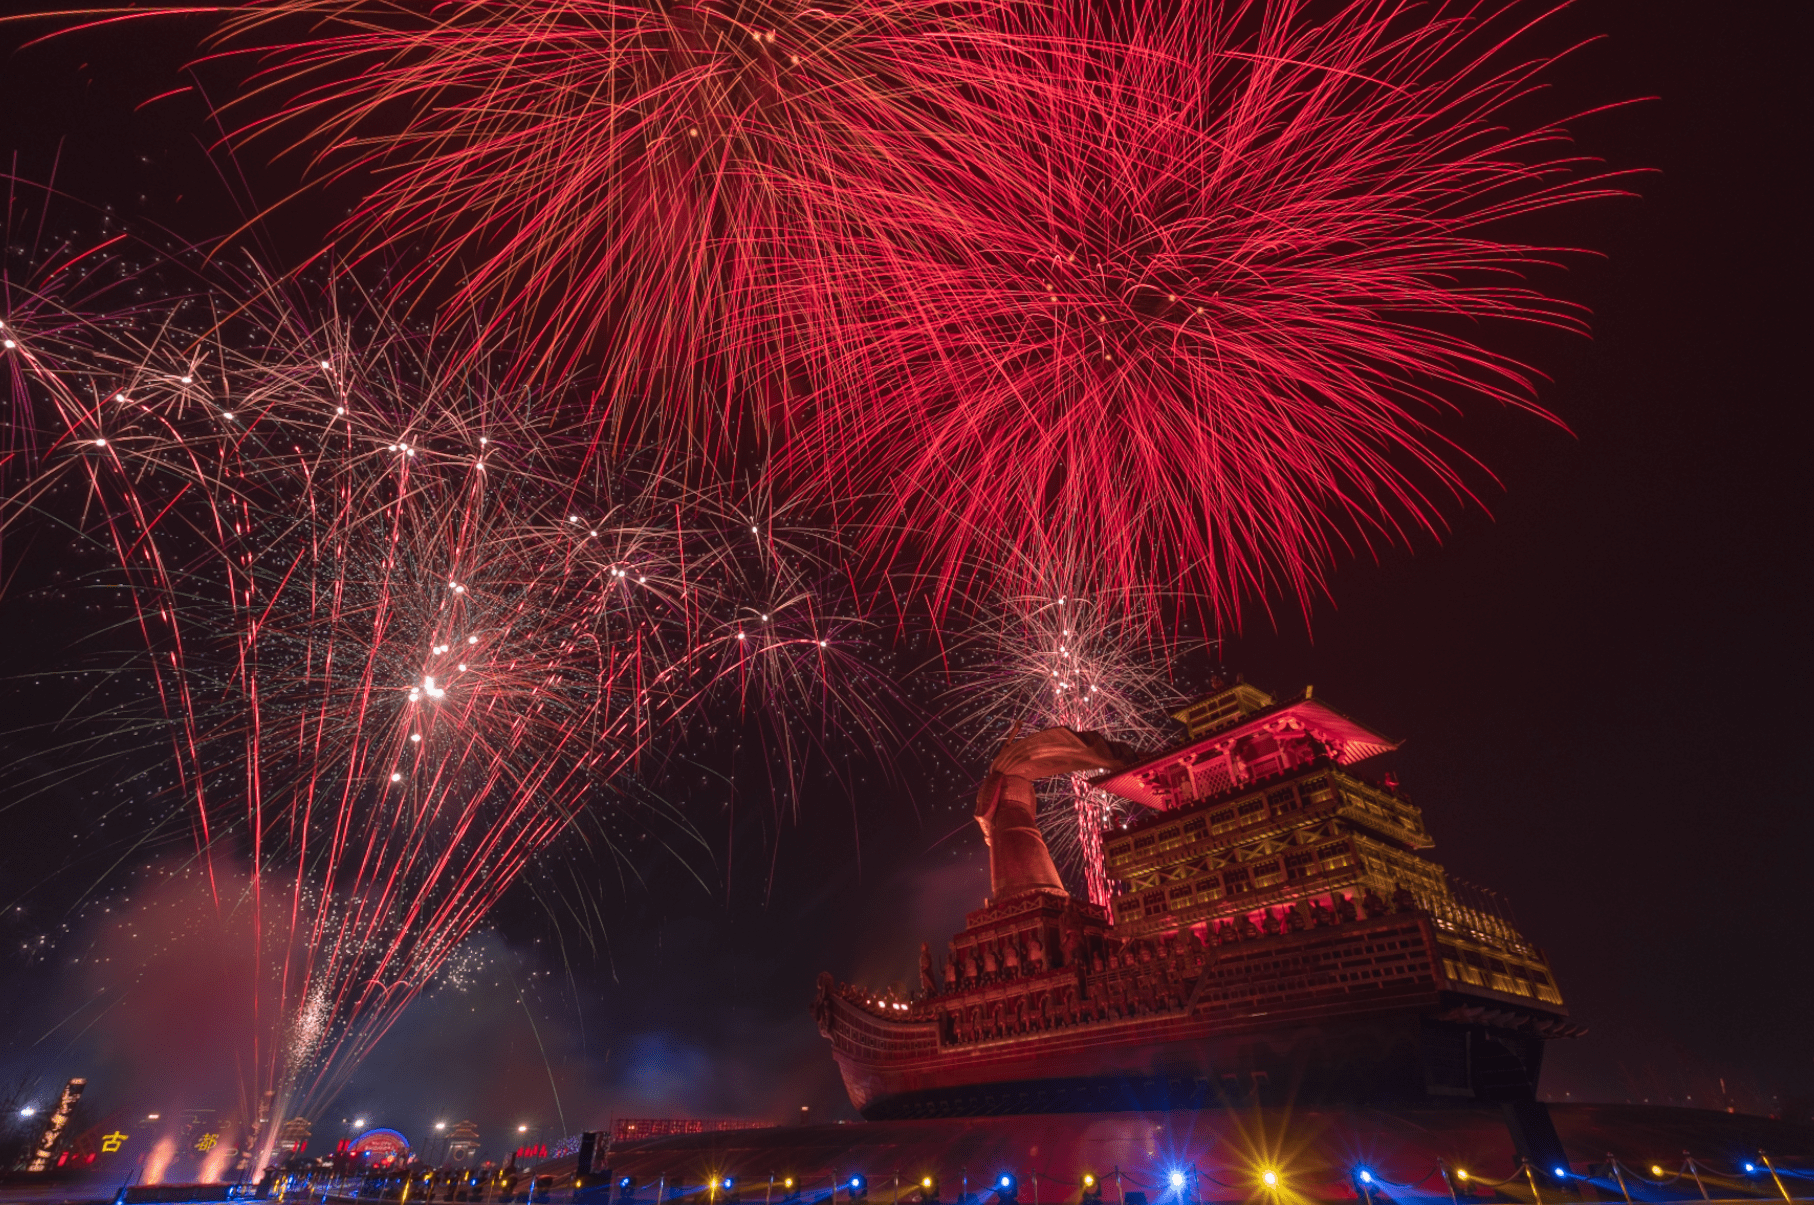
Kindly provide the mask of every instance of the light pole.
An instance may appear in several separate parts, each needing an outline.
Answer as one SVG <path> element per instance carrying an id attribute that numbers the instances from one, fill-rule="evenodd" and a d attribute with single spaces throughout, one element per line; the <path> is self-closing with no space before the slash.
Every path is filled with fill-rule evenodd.
<path id="1" fill-rule="evenodd" d="M 352 1132 L 356 1130 L 363 1131 L 367 1120 L 361 1116 L 350 1119 L 345 1136 L 347 1145 L 342 1165 L 341 1180 L 343 1187 L 347 1171 L 352 1169 L 356 1162 L 355 1158 L 351 1149 L 352 1141 Z"/>
<path id="2" fill-rule="evenodd" d="M 519 1149 L 527 1149 L 529 1144 L 530 1125 L 524 1124 L 519 1124 L 517 1130 L 519 1137 Z M 529 1181 L 528 1199 L 532 1202 L 534 1190 L 534 1178 L 531 1174 Z M 515 1181 L 513 1181 L 508 1190 L 509 1195 L 514 1196 Z"/>

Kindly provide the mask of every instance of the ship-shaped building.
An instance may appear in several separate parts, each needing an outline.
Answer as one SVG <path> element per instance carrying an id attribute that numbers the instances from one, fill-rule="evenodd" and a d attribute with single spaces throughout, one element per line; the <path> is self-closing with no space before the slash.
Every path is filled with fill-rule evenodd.
<path id="1" fill-rule="evenodd" d="M 920 990 L 902 999 L 821 977 L 813 1012 L 834 1053 L 853 1104 L 872 1119 L 1289 1104 L 1501 1103 L 1536 1149 L 1555 1143 L 1534 1096 L 1546 1041 L 1577 1034 L 1548 958 L 1483 896 L 1467 899 L 1429 854 L 1433 843 L 1420 811 L 1367 763 L 1398 744 L 1305 691 L 1284 701 L 1237 681 L 1175 713 L 1184 733 L 1173 749 L 1143 757 L 1061 728 L 1008 743 L 979 796 L 978 817 L 990 842 L 992 893 L 940 958 L 922 947 Z M 1105 910 L 1066 893 L 1033 820 L 1033 783 L 1043 776 L 1099 770 L 1098 786 L 1135 804 L 1137 819 L 1104 835 L 1105 865 L 1117 891 Z"/>
<path id="2" fill-rule="evenodd" d="M 579 1192 L 610 1183 L 613 1205 L 726 1205 L 760 1198 L 775 1205 L 866 1205 L 870 1186 L 903 1205 L 1076 1205 L 1197 1205 L 1301 1202 L 1671 1200 L 1795 1198 L 1805 1176 L 1814 1130 L 1771 1119 L 1644 1105 L 1541 1104 L 1535 1091 L 1547 1041 L 1577 1034 L 1550 962 L 1493 901 L 1454 882 L 1436 861 L 1422 814 L 1377 767 L 1397 743 L 1305 692 L 1283 701 L 1237 681 L 1182 709 L 1175 747 L 1145 756 L 1066 728 L 1009 737 L 978 792 L 977 818 L 990 847 L 990 895 L 943 952 L 922 945 L 919 989 L 909 995 L 865 990 L 821 974 L 812 1010 L 865 1124 L 796 1125 L 613 1142 L 606 1170 L 560 1165 Z M 1113 893 L 1103 908 L 1067 894 L 1036 825 L 1038 781 L 1081 773 L 1130 802 L 1131 822 L 1101 835 Z"/>

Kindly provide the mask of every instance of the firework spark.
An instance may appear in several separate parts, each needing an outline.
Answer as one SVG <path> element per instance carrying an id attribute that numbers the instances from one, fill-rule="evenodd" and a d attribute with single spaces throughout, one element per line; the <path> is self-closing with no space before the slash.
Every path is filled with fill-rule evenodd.
<path id="1" fill-rule="evenodd" d="M 370 187 L 338 232 L 348 247 L 423 250 L 407 278 L 412 287 L 452 281 L 444 313 L 489 312 L 488 340 L 503 333 L 536 353 L 515 366 L 521 379 L 561 378 L 583 363 L 619 418 L 662 419 L 656 433 L 681 427 L 734 441 L 765 424 L 785 392 L 772 278 L 776 261 L 812 255 L 821 229 L 810 190 L 779 187 L 782 179 L 833 194 L 873 172 L 869 159 L 885 141 L 934 138 L 954 125 L 943 114 L 964 104 L 965 45 L 982 34 L 966 7 L 939 0 L 870 0 L 810 5 L 764 0 L 695 4 L 578 0 L 503 0 L 429 9 L 375 0 L 257 0 L 232 12 L 221 37 L 232 55 L 267 53 L 271 64 L 253 94 L 263 113 L 234 123 L 241 140 L 281 131 L 312 148 L 322 181 L 355 174 Z M 727 324 L 768 335 L 724 340 Z"/>
<path id="2" fill-rule="evenodd" d="M 1161 747 L 1170 734 L 1157 719 L 1183 700 L 1180 668 L 1196 649 L 1196 642 L 1175 640 L 1161 648 L 1152 639 L 1155 622 L 1141 607 L 1128 608 L 1119 596 L 1107 604 L 1075 589 L 1088 575 L 1083 566 L 1073 565 L 1068 573 L 1047 564 L 1041 592 L 1006 598 L 990 614 L 973 617 L 968 640 L 952 654 L 952 719 L 973 760 L 987 762 L 1012 723 L 1034 731 L 1056 726 L 1095 732 L 1136 748 Z M 1078 881 L 1090 902 L 1106 907 L 1113 893 L 1103 862 L 1102 834 L 1126 819 L 1127 802 L 1095 788 L 1089 775 L 1076 774 L 1041 784 L 1040 823 L 1056 863 Z"/>
<path id="3" fill-rule="evenodd" d="M 7 501 L 12 523 L 45 513 L 62 484 L 81 486 L 56 515 L 106 546 L 144 652 L 136 659 L 157 698 L 204 854 L 242 853 L 252 867 L 260 948 L 274 950 L 278 1029 L 254 1062 L 276 1099 L 275 1119 L 324 1102 L 523 872 L 585 810 L 631 806 L 613 786 L 719 689 L 769 698 L 790 689 L 808 705 L 833 706 L 841 696 L 844 621 L 807 587 L 788 530 L 753 524 L 657 474 L 601 470 L 585 431 L 567 434 L 528 396 L 498 393 L 477 370 L 450 396 L 433 347 L 368 309 L 310 322 L 274 288 L 244 290 L 224 317 L 204 297 L 174 304 L 162 323 L 53 321 L 54 306 L 24 306 L 8 326 L 6 356 L 39 428 L 37 460 Z M 751 561 L 773 567 L 760 582 L 747 575 Z"/>
<path id="4" fill-rule="evenodd" d="M 486 337 L 508 331 L 540 350 L 514 370 L 529 379 L 586 366 L 616 415 L 726 447 L 763 431 L 791 497 L 861 529 L 885 565 L 933 573 L 947 602 L 979 580 L 1014 594 L 1032 586 L 998 579 L 1005 550 L 1048 550 L 1085 532 L 1098 542 L 1096 580 L 1123 592 L 1166 581 L 1223 624 L 1238 624 L 1243 598 L 1315 595 L 1340 550 L 1441 534 L 1447 502 L 1472 499 L 1476 465 L 1450 440 L 1448 416 L 1479 400 L 1545 415 L 1526 368 L 1493 349 L 1481 323 L 1528 321 L 1578 330 L 1581 316 L 1528 279 L 1556 254 L 1518 239 L 1517 218 L 1617 191 L 1570 152 L 1563 129 L 1525 117 L 1551 58 L 1517 56 L 1530 25 L 1523 4 L 1438 6 L 1353 0 L 1327 13 L 1294 0 L 1116 10 L 890 2 L 800 9 L 758 0 L 700 7 L 505 0 L 425 13 L 372 0 L 262 0 L 234 10 L 223 32 L 229 47 L 273 49 L 261 116 L 237 124 L 242 134 L 294 129 L 330 173 L 357 173 L 370 187 L 341 232 L 351 246 L 419 251 L 411 281 L 456 280 L 450 314 L 489 313 Z"/>
<path id="5" fill-rule="evenodd" d="M 1082 16 L 1060 56 L 1004 41 L 983 45 L 979 81 L 1023 80 L 965 112 L 976 121 L 936 171 L 917 158 L 840 195 L 845 224 L 815 258 L 790 262 L 801 349 L 820 355 L 782 462 L 793 479 L 829 496 L 873 499 L 877 549 L 893 560 L 905 549 L 953 589 L 967 573 L 993 574 L 1003 548 L 1040 553 L 1081 538 L 1095 541 L 1094 579 L 1114 593 L 1170 582 L 1223 623 L 1238 621 L 1241 601 L 1282 590 L 1307 601 L 1339 548 L 1441 533 L 1443 500 L 1470 497 L 1471 463 L 1442 432 L 1443 415 L 1479 399 L 1548 417 L 1533 399 L 1530 371 L 1493 350 L 1481 333 L 1494 320 L 1579 328 L 1579 313 L 1527 279 L 1553 253 L 1516 240 L 1516 218 L 1614 191 L 1569 155 L 1563 130 L 1522 120 L 1549 59 L 1509 59 L 1522 14 L 1489 7 L 1438 7 L 1355 0 L 1331 12 L 1282 0 L 1252 5 L 1137 6 L 1109 27 Z"/>

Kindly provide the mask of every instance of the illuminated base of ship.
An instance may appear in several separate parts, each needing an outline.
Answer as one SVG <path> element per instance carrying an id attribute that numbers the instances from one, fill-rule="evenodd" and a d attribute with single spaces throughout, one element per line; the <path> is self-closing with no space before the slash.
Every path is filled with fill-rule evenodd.
<path id="1" fill-rule="evenodd" d="M 1275 936 L 1095 973 L 1080 966 L 1005 977 L 980 989 L 900 1003 L 854 1000 L 823 978 L 815 1010 L 854 1105 L 870 1120 L 995 1114 L 1193 1108 L 1231 1104 L 1368 1104 L 1446 1099 L 1504 1102 L 1532 1099 L 1546 1039 L 1579 1032 L 1558 1007 L 1449 978 L 1432 922 L 1421 914 L 1395 914 Z"/>

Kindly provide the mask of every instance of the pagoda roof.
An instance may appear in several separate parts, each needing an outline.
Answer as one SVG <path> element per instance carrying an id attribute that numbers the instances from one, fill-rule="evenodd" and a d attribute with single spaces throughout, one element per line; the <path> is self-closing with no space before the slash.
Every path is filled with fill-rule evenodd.
<path id="1" fill-rule="evenodd" d="M 1187 767 L 1207 757 L 1220 755 L 1238 742 L 1273 733 L 1302 732 L 1314 737 L 1326 747 L 1328 759 L 1340 765 L 1350 765 L 1398 748 L 1403 741 L 1387 737 L 1312 697 L 1311 687 L 1301 697 L 1269 705 L 1235 723 L 1206 732 L 1164 752 L 1158 753 L 1093 783 L 1096 787 L 1151 808 L 1166 810 L 1175 806 L 1171 792 L 1159 787 L 1173 778 L 1173 767 Z"/>

